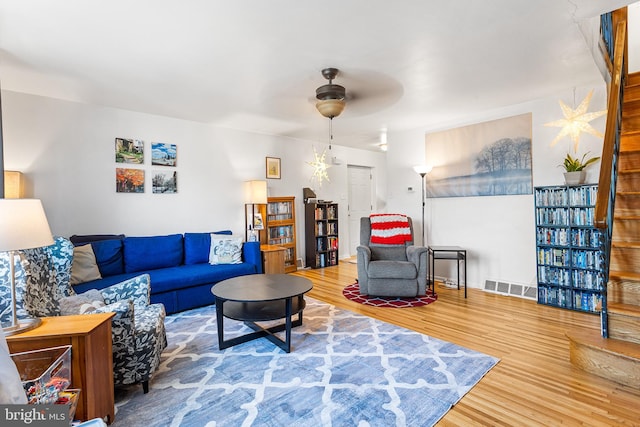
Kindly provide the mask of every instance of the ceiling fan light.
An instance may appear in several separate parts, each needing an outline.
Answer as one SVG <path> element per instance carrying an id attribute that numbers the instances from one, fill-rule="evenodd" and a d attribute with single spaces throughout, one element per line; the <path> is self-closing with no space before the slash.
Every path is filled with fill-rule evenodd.
<path id="1" fill-rule="evenodd" d="M 317 102 L 316 105 L 317 110 L 324 116 L 331 119 L 340 115 L 345 107 L 345 101 L 340 99 L 325 99 Z"/>

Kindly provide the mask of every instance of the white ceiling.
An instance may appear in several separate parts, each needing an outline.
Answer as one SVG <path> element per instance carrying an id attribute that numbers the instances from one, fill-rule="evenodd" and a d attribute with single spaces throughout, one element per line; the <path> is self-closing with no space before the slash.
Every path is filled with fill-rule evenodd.
<path id="1" fill-rule="evenodd" d="M 374 149 L 384 128 L 390 131 L 433 127 L 483 111 L 540 98 L 601 79 L 577 22 L 632 2 L 628 0 L 400 0 L 334 0 L 312 1 L 290 0 L 64 0 L 0 0 L 0 81 L 3 89 L 203 122 L 221 126 L 328 143 L 329 122 L 314 109 L 315 88 L 326 83 L 320 69 L 333 66 L 342 70 L 335 82 L 346 87 L 349 100 L 343 114 L 334 120 L 334 144 Z"/>

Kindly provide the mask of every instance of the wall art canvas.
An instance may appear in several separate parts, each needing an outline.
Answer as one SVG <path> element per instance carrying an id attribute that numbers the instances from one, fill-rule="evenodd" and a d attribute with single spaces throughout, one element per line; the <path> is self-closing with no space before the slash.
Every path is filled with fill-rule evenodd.
<path id="1" fill-rule="evenodd" d="M 116 192 L 123 193 L 144 193 L 145 172 L 143 169 L 123 168 L 116 168 Z"/>
<path id="2" fill-rule="evenodd" d="M 271 179 L 281 179 L 281 159 L 273 157 L 266 157 L 266 178 Z"/>
<path id="3" fill-rule="evenodd" d="M 166 194 L 177 193 L 177 171 L 152 171 L 152 192 L 159 194 Z"/>
<path id="4" fill-rule="evenodd" d="M 532 194 L 531 146 L 532 136 L 532 113 L 520 115 L 481 123 L 425 135 L 425 155 L 428 163 L 433 165 L 433 170 L 426 176 L 426 192 L 428 198 L 449 197 Z"/>
<path id="5" fill-rule="evenodd" d="M 152 165 L 169 166 L 177 166 L 177 146 L 173 144 L 169 144 L 163 143 L 152 142 Z"/>
<path id="6" fill-rule="evenodd" d="M 135 139 L 115 138 L 115 158 L 117 163 L 144 164 L 144 141 Z"/>

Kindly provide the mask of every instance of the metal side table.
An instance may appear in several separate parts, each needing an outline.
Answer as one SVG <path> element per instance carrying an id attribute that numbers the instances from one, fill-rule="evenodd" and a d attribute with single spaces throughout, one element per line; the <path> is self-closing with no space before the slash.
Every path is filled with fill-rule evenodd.
<path id="1" fill-rule="evenodd" d="M 467 299 L 467 264 L 466 266 L 467 253 L 466 249 L 458 246 L 428 246 L 428 258 L 430 262 L 429 282 L 435 291 L 435 260 L 455 260 L 457 263 L 457 283 L 458 291 L 460 288 L 460 264 L 464 262 L 464 295 Z"/>

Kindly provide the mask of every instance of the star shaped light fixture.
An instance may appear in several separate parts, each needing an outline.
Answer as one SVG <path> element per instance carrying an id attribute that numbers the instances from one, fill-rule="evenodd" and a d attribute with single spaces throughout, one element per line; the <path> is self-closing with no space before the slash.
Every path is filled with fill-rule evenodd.
<path id="1" fill-rule="evenodd" d="M 549 146 L 554 146 L 557 142 L 565 136 L 569 135 L 573 141 L 575 153 L 577 152 L 579 143 L 580 134 L 583 132 L 602 138 L 604 135 L 591 126 L 589 122 L 606 114 L 607 110 L 586 113 L 593 93 L 592 89 L 576 109 L 572 109 L 565 104 L 562 100 L 558 101 L 564 115 L 564 119 L 557 120 L 552 122 L 546 123 L 545 126 L 561 127 L 562 128 L 556 137 Z"/>
<path id="2" fill-rule="evenodd" d="M 318 185 L 321 186 L 324 178 L 328 182 L 330 181 L 327 173 L 327 169 L 331 166 L 325 162 L 326 154 L 326 147 L 324 151 L 323 149 L 322 155 L 319 156 L 314 146 L 313 148 L 314 156 L 314 162 L 306 162 L 314 168 L 313 174 L 310 179 L 312 180 L 316 179 L 318 181 Z"/>

